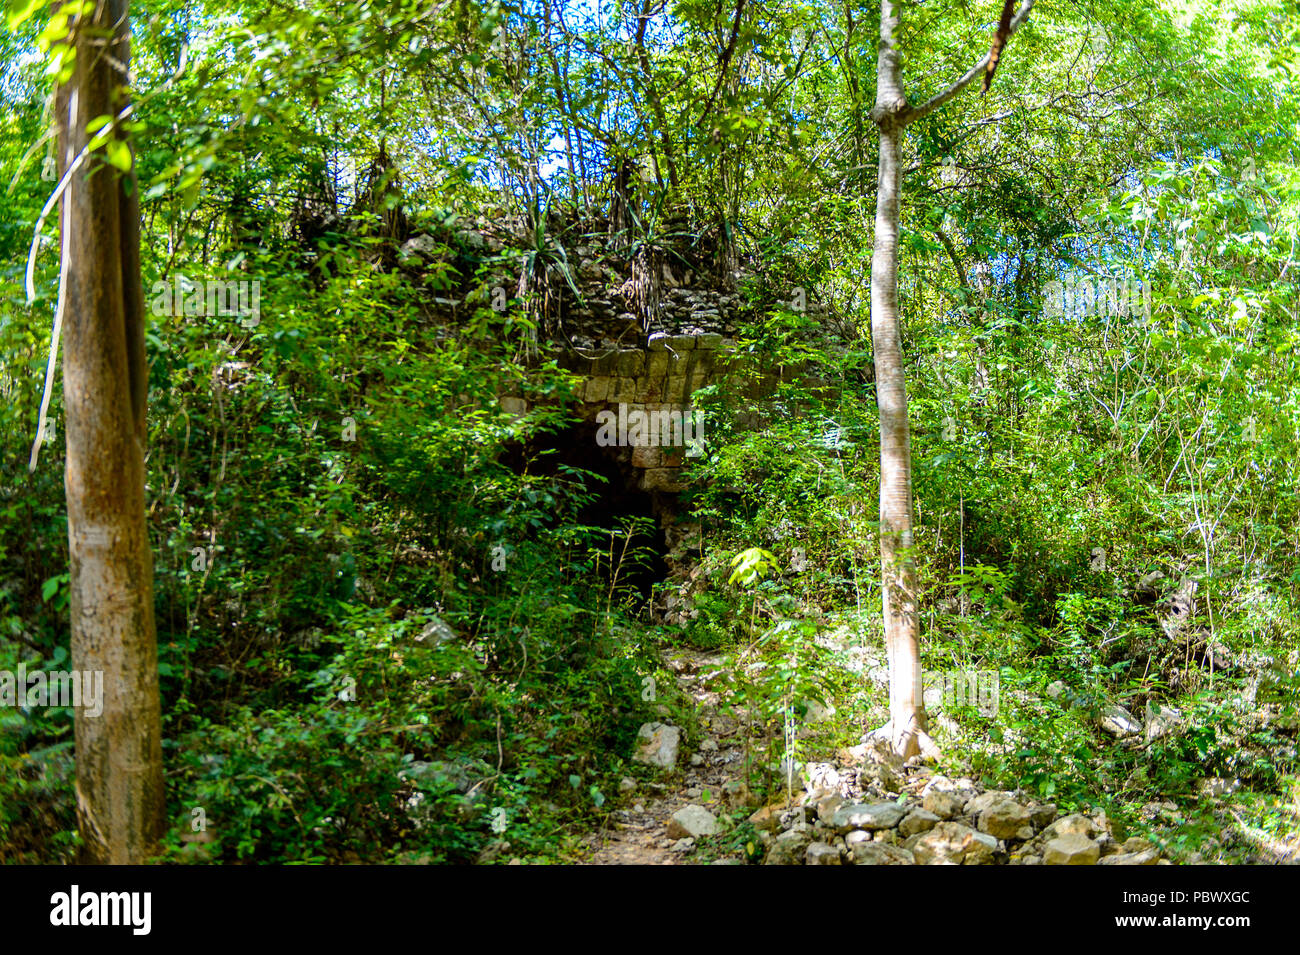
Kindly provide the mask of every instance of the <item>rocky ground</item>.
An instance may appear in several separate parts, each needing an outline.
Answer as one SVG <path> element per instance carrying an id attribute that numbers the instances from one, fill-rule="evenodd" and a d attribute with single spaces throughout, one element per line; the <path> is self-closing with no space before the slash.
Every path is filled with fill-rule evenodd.
<path id="1" fill-rule="evenodd" d="M 678 654 L 669 661 L 683 691 L 692 697 L 700 715 L 701 742 L 689 759 L 681 760 L 682 731 L 666 723 L 649 723 L 642 726 L 636 760 L 668 772 L 684 761 L 681 783 L 622 781 L 622 794 L 630 806 L 611 813 L 609 827 L 586 838 L 587 864 L 699 864 L 713 854 L 701 852 L 700 840 L 727 832 L 735 809 L 747 808 L 758 839 L 710 861 L 714 864 L 822 865 L 933 864 L 1067 864 L 1136 865 L 1169 864 L 1144 837 L 1116 840 L 1103 813 L 1060 815 L 1055 807 L 1012 792 L 982 791 L 972 779 L 944 777 L 918 761 L 905 762 L 871 739 L 840 751 L 834 760 L 804 766 L 791 797 L 759 807 L 743 781 L 744 740 L 738 720 L 718 713 L 718 696 L 707 688 L 707 673 L 721 661 L 704 654 Z"/>

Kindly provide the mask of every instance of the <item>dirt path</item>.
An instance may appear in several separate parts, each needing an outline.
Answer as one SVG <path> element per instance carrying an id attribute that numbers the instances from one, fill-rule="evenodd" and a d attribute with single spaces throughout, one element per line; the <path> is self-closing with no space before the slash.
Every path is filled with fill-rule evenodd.
<path id="1" fill-rule="evenodd" d="M 621 797 L 627 807 L 611 812 L 606 827 L 587 836 L 582 842 L 589 853 L 582 864 L 601 865 L 681 865 L 702 864 L 694 851 L 673 850 L 676 841 L 668 836 L 667 827 L 671 815 L 688 804 L 701 805 L 716 815 L 724 811 L 723 798 L 725 783 L 743 778 L 744 740 L 737 720 L 718 713 L 719 696 L 704 685 L 708 671 L 721 665 L 723 656 L 682 649 L 665 653 L 666 666 L 677 675 L 678 688 L 695 702 L 701 736 L 695 755 L 679 757 L 679 771 L 670 782 L 639 782 L 636 791 Z"/>

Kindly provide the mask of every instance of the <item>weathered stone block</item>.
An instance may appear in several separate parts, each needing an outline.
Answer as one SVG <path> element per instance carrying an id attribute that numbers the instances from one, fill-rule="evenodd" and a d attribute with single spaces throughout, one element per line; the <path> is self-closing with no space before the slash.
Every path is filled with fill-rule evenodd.
<path id="1" fill-rule="evenodd" d="M 647 402 L 656 403 L 662 401 L 664 394 L 664 377 L 654 378 L 647 376 L 636 379 L 636 400 L 640 402 Z"/>
<path id="2" fill-rule="evenodd" d="M 633 466 L 640 468 L 656 468 L 660 466 L 661 456 L 659 447 L 638 447 L 633 450 L 632 461 Z"/>
<path id="3" fill-rule="evenodd" d="M 680 467 L 684 465 L 686 447 L 664 447 L 659 449 L 659 460 L 661 465 L 665 467 Z"/>
<path id="4" fill-rule="evenodd" d="M 583 397 L 586 402 L 599 402 L 607 400 L 611 383 L 611 379 L 604 377 L 592 377 L 586 382 Z"/>
<path id="5" fill-rule="evenodd" d="M 807 849 L 805 855 L 805 865 L 842 865 L 839 849 L 825 843 L 813 842 Z"/>
<path id="6" fill-rule="evenodd" d="M 1032 814 L 1028 809 L 1006 796 L 996 795 L 993 799 L 983 803 L 977 808 L 966 807 L 969 813 L 978 813 L 977 827 L 999 839 L 1016 839 L 1019 831 L 1031 822 Z"/>
<path id="7" fill-rule="evenodd" d="M 612 386 L 607 400 L 615 402 L 631 402 L 637 399 L 636 383 L 635 379 L 629 378 L 612 379 Z"/>
<path id="8" fill-rule="evenodd" d="M 688 838 L 697 838 L 715 834 L 719 831 L 716 817 L 704 807 L 696 805 L 687 805 L 672 815 L 667 826 L 667 834 L 672 839 Z"/>
<path id="9" fill-rule="evenodd" d="M 908 816 L 903 819 L 898 828 L 901 835 L 906 838 L 928 831 L 933 828 L 942 821 L 938 815 L 922 808 L 913 810 Z"/>
<path id="10" fill-rule="evenodd" d="M 673 468 L 654 468 L 645 470 L 640 482 L 640 489 L 650 491 L 666 491 L 671 492 L 680 491 L 683 487 L 680 478 L 680 470 Z"/>
<path id="11" fill-rule="evenodd" d="M 1043 859 L 1045 865 L 1092 865 L 1097 864 L 1100 852 L 1099 846 L 1086 836 L 1079 833 L 1070 833 L 1052 840 L 1046 844 Z"/>
<path id="12" fill-rule="evenodd" d="M 955 822 L 944 822 L 923 833 L 908 840 L 917 865 L 930 865 L 961 864 L 975 840 L 975 832 L 968 827 Z"/>
<path id="13" fill-rule="evenodd" d="M 857 841 L 851 849 L 853 863 L 857 865 L 915 865 L 913 854 L 909 851 L 886 844 L 872 841 Z"/>
<path id="14" fill-rule="evenodd" d="M 617 367 L 619 377 L 636 378 L 642 375 L 645 367 L 645 353 L 639 349 L 626 349 L 619 352 Z"/>
<path id="15" fill-rule="evenodd" d="M 861 804 L 856 803 L 843 805 L 836 810 L 829 825 L 842 835 L 854 829 L 876 830 L 892 828 L 897 825 L 907 813 L 906 809 L 894 803 Z"/>
<path id="16" fill-rule="evenodd" d="M 618 353 L 606 350 L 598 351 L 591 350 L 580 353 L 588 360 L 588 374 L 594 377 L 607 377 L 616 374 L 618 358 Z"/>
<path id="17" fill-rule="evenodd" d="M 574 372 L 585 374 L 589 368 L 591 362 L 575 351 L 565 350 L 558 355 L 557 362 L 558 366 L 564 370 Z"/>

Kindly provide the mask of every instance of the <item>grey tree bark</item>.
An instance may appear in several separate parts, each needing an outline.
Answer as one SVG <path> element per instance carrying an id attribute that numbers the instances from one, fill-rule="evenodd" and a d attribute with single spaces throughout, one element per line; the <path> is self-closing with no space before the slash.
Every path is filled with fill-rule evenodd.
<path id="1" fill-rule="evenodd" d="M 871 322 L 881 446 L 880 487 L 880 539 L 883 615 L 890 680 L 890 720 L 876 731 L 905 759 L 920 753 L 933 756 L 939 752 L 930 737 L 923 699 L 916 569 L 912 553 L 913 531 L 912 459 L 897 287 L 899 226 L 901 199 L 901 151 L 906 127 L 946 103 L 982 74 L 989 80 L 1005 42 L 1027 18 L 1035 0 L 1024 0 L 1013 18 L 1009 11 L 1015 0 L 1008 0 L 991 50 L 956 82 L 918 107 L 909 105 L 904 90 L 902 61 L 895 41 L 901 20 L 901 2 L 882 0 L 877 72 L 877 97 L 870 117 L 877 128 L 879 143 L 878 181 L 871 279 Z"/>

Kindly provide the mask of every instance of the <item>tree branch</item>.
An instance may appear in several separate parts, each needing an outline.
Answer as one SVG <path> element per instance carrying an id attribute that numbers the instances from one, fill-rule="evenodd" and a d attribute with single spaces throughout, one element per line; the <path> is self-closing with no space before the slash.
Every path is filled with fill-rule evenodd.
<path id="1" fill-rule="evenodd" d="M 1010 35 L 1010 24 L 1014 8 L 1015 0 L 1005 0 L 998 27 L 995 33 L 989 52 L 987 66 L 983 82 L 982 93 L 987 95 L 1002 51 Z"/>
<path id="2" fill-rule="evenodd" d="M 992 48 L 959 79 L 945 90 L 924 103 L 908 111 L 902 121 L 906 125 L 922 118 L 949 101 L 963 90 L 978 77 L 986 73 L 993 54 Z M 1034 4 L 1034 0 L 1022 0 L 1020 8 L 1010 22 L 1007 33 L 1008 40 L 1014 34 L 1027 18 Z"/>
<path id="3" fill-rule="evenodd" d="M 746 0 L 737 0 L 736 10 L 729 41 L 719 61 L 719 74 L 714 88 L 701 114 L 701 122 L 707 117 L 720 91 L 730 66 L 737 42 L 741 26 L 741 22 Z"/>
<path id="4" fill-rule="evenodd" d="M 941 227 L 934 231 L 945 249 L 955 270 L 960 285 L 968 294 L 973 291 L 965 271 L 951 239 Z"/>

